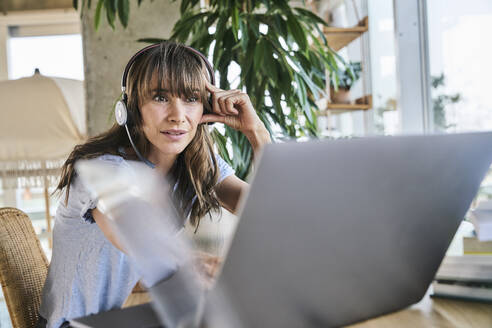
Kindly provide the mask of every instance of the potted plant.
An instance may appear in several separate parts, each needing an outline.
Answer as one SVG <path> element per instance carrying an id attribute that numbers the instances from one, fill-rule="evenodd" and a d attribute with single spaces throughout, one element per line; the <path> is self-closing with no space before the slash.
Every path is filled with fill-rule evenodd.
<path id="1" fill-rule="evenodd" d="M 335 75 L 336 83 L 331 83 L 330 90 L 330 98 L 332 103 L 341 104 L 350 104 L 350 89 L 354 84 L 360 77 L 362 71 L 361 62 L 349 62 L 344 69 L 338 69 L 338 71 Z"/>

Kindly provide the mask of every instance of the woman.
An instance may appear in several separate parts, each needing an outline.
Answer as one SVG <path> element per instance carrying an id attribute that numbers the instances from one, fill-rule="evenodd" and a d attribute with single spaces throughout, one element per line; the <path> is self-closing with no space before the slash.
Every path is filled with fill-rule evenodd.
<path id="1" fill-rule="evenodd" d="M 125 126 L 116 124 L 107 131 L 91 139 L 85 144 L 76 146 L 64 165 L 58 191 L 65 190 L 65 198 L 57 209 L 53 234 L 53 253 L 47 279 L 43 291 L 39 327 L 59 328 L 64 327 L 69 319 L 120 307 L 128 296 L 140 277 L 109 228 L 108 218 L 97 209 L 97 199 L 93 199 L 75 173 L 74 165 L 78 159 L 96 158 L 123 166 L 126 160 L 143 160 L 168 177 L 174 186 L 172 197 L 181 216 L 197 226 L 203 216 L 211 211 L 219 211 L 221 206 L 235 213 L 241 193 L 247 188 L 247 184 L 235 176 L 233 171 L 213 150 L 213 146 L 206 123 L 220 122 L 240 131 L 248 138 L 255 154 L 270 140 L 268 133 L 255 111 L 247 94 L 237 90 L 221 90 L 208 81 L 214 78 L 207 70 L 208 61 L 199 53 L 190 47 L 169 42 L 164 43 L 145 48 L 134 56 L 125 70 L 123 86 L 128 85 L 124 99 L 132 123 Z"/>

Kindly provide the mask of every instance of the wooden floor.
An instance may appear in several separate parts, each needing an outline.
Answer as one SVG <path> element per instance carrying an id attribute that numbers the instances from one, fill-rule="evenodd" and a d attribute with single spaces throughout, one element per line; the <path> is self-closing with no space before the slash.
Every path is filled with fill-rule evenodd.
<path id="1" fill-rule="evenodd" d="M 430 290 L 422 301 L 406 309 L 349 326 L 349 328 L 392 328 L 396 327 L 401 328 L 438 328 L 492 328 L 492 304 L 454 300 L 438 298 L 430 298 Z M 147 293 L 137 293 L 132 294 L 124 305 L 127 306 L 136 305 L 148 302 L 150 299 Z"/>

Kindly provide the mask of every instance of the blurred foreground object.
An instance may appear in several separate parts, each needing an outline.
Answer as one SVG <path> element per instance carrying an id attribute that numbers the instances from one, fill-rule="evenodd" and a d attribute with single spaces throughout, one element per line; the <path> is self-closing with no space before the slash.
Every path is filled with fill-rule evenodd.
<path id="1" fill-rule="evenodd" d="M 144 164 L 137 162 L 125 161 L 124 165 L 114 164 L 96 159 L 77 161 L 76 169 L 83 182 L 98 200 L 97 208 L 110 219 L 112 229 L 125 251 L 136 264 L 153 299 L 152 306 L 166 327 L 194 326 L 198 320 L 203 292 L 193 265 L 193 253 L 191 245 L 182 232 L 182 226 L 169 197 L 169 185 L 164 177 Z"/>

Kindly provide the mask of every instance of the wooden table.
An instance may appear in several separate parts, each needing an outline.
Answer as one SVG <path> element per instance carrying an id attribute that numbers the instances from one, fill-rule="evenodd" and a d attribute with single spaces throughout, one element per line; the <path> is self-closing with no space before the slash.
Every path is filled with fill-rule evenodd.
<path id="1" fill-rule="evenodd" d="M 376 328 L 394 327 L 405 328 L 428 327 L 451 328 L 492 328 L 492 304 L 454 300 L 439 298 L 431 298 L 428 292 L 425 297 L 420 302 L 400 311 L 396 312 L 349 326 L 351 328 Z"/>
<path id="2" fill-rule="evenodd" d="M 428 292 L 422 301 L 402 310 L 356 324 L 347 327 L 351 328 L 420 328 L 434 327 L 445 328 L 492 328 L 492 304 L 454 300 L 439 298 L 431 298 Z M 142 289 L 137 286 L 132 294 L 126 301 L 124 306 L 131 306 L 146 303 L 150 301 L 149 295 Z"/>

